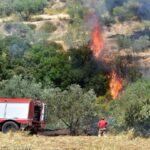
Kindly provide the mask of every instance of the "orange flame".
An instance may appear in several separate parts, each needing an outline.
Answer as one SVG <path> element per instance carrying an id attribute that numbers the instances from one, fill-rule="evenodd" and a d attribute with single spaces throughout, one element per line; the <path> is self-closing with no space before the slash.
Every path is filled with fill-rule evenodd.
<path id="1" fill-rule="evenodd" d="M 94 56 L 97 58 L 99 57 L 101 53 L 103 48 L 104 48 L 104 42 L 101 31 L 100 25 L 97 23 L 97 26 L 96 24 L 92 31 L 91 36 L 91 43 L 90 47 L 92 51 Z"/>
<path id="2" fill-rule="evenodd" d="M 123 85 L 123 79 L 118 76 L 115 72 L 116 71 L 112 71 L 111 76 L 111 80 L 109 86 L 110 86 L 110 90 L 112 98 L 115 99 L 119 96 L 120 91 L 121 91 L 123 87 L 122 83 Z"/>
<path id="3" fill-rule="evenodd" d="M 93 16 L 95 24 L 93 28 L 92 27 L 91 37 L 90 44 L 90 48 L 92 52 L 94 57 L 98 59 L 99 57 L 100 59 L 100 56 L 104 47 L 104 40 L 102 34 L 101 27 L 98 20 L 97 16 L 95 14 L 91 14 L 91 16 Z M 112 98 L 115 99 L 119 96 L 119 94 L 123 87 L 123 79 L 118 76 L 115 72 L 114 69 L 111 74 L 111 79 L 109 85 Z M 107 63 L 104 59 L 103 57 L 104 64 L 105 63 Z"/>

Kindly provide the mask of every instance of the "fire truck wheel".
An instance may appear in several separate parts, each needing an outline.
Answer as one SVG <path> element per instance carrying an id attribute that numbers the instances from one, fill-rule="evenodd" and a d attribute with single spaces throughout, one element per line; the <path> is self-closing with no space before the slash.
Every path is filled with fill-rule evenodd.
<path id="1" fill-rule="evenodd" d="M 2 127 L 2 132 L 5 133 L 10 132 L 8 131 L 13 131 L 13 132 L 19 129 L 19 127 L 17 123 L 11 121 L 7 121 L 9 122 L 4 123 Z"/>

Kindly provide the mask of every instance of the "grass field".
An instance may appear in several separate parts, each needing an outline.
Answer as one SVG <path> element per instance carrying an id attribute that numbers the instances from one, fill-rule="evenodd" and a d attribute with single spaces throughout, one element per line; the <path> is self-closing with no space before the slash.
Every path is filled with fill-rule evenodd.
<path id="1" fill-rule="evenodd" d="M 120 135 L 116 136 L 108 135 L 104 137 L 88 136 L 73 136 L 75 137 L 67 136 L 61 136 L 51 137 L 39 135 L 30 136 L 25 133 L 12 133 L 4 134 L 0 133 L 0 150 L 150 150 L 150 139 L 139 138 L 139 137 L 132 139 L 129 136 L 125 135 Z"/>

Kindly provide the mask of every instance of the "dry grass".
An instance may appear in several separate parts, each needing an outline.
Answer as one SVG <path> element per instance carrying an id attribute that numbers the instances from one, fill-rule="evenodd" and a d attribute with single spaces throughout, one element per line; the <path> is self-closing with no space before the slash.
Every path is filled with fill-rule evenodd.
<path id="1" fill-rule="evenodd" d="M 68 136 L 64 136 L 50 137 L 38 135 L 36 136 L 30 136 L 25 133 L 12 133 L 4 134 L 0 133 L 0 150 L 150 150 L 150 139 L 137 138 L 133 139 L 129 136 L 121 135 L 117 136 L 107 135 L 106 137 L 86 136 L 78 136 L 74 137 Z"/>
<path id="2" fill-rule="evenodd" d="M 51 9 L 45 8 L 44 10 L 44 14 L 52 15 L 61 14 L 67 14 L 67 10 L 68 12 L 67 8 L 59 9 L 53 9 L 49 8 Z"/>
<path id="3" fill-rule="evenodd" d="M 123 23 L 119 22 L 116 23 L 112 25 L 109 29 L 110 30 L 105 30 L 104 33 L 104 37 L 106 37 L 106 38 L 114 35 L 121 34 L 129 36 L 133 34 L 133 33 L 137 31 L 141 31 L 145 29 L 146 28 L 150 28 L 150 21 L 145 21 L 141 22 L 137 21 L 127 21 Z"/>

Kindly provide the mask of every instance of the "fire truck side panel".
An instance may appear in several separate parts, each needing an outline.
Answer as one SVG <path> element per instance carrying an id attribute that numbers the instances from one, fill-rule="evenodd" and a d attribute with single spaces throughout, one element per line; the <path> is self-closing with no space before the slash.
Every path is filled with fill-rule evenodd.
<path id="1" fill-rule="evenodd" d="M 5 113 L 6 103 L 0 103 L 0 118 L 4 118 L 5 117 Z"/>
<path id="2" fill-rule="evenodd" d="M 7 119 L 18 120 L 28 119 L 29 105 L 29 103 L 7 103 L 5 115 L 4 117 Z"/>

